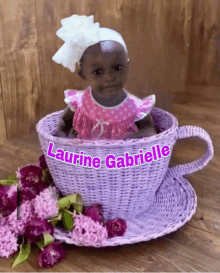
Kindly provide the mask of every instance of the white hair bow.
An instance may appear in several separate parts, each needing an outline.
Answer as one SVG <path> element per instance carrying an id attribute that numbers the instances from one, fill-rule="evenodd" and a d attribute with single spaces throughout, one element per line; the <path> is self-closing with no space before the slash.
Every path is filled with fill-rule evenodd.
<path id="1" fill-rule="evenodd" d="M 100 41 L 100 23 L 94 23 L 94 16 L 92 15 L 87 17 L 86 15 L 80 16 L 75 14 L 70 17 L 62 19 L 61 22 L 62 26 L 56 33 L 58 37 L 62 39 L 65 43 L 56 53 L 52 58 L 52 60 L 68 68 L 73 72 L 75 71 L 75 66 L 76 62 L 79 62 L 82 55 L 87 48 L 92 45 Z"/>

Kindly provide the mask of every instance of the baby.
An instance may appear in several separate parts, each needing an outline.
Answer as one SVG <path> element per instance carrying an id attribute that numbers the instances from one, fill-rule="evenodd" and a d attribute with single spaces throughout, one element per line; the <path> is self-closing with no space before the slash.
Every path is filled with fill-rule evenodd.
<path id="1" fill-rule="evenodd" d="M 155 135 L 156 133 L 153 120 L 150 114 L 155 104 L 155 96 L 152 95 L 142 100 L 127 92 L 124 88 L 128 76 L 129 68 L 129 59 L 126 46 L 123 39 L 119 33 L 111 29 L 105 28 L 99 28 L 99 23 L 93 24 L 93 16 L 88 17 L 73 15 L 72 17 L 66 18 L 61 21 L 63 27 L 57 33 L 66 43 L 66 53 L 62 48 L 54 55 L 53 60 L 66 66 L 72 71 L 75 71 L 74 64 L 77 60 L 79 67 L 78 72 L 79 76 L 85 80 L 88 86 L 85 91 L 73 90 L 65 90 L 65 101 L 68 106 L 64 111 L 60 119 L 58 126 L 58 136 L 74 135 L 80 138 L 91 139 L 123 139 L 145 137 Z M 78 34 L 74 44 L 64 38 L 74 36 L 74 30 Z M 65 59 L 62 54 L 66 54 Z M 67 49 L 71 47 L 72 51 Z"/>

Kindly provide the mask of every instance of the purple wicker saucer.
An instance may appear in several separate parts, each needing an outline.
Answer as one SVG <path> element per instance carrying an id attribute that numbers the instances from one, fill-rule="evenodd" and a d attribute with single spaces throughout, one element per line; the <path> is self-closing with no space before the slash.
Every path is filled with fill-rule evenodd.
<path id="1" fill-rule="evenodd" d="M 192 218 L 196 210 L 197 204 L 197 199 L 195 191 L 187 180 L 182 177 L 174 178 L 168 177 L 165 178 L 157 191 L 153 204 L 142 214 L 133 218 L 133 219 L 127 221 L 127 230 L 124 236 L 107 239 L 106 243 L 102 247 L 130 244 L 146 241 L 160 237 L 175 231 L 181 227 Z M 76 244 L 71 239 L 66 231 L 56 227 L 55 232 L 55 238 L 68 244 Z"/>

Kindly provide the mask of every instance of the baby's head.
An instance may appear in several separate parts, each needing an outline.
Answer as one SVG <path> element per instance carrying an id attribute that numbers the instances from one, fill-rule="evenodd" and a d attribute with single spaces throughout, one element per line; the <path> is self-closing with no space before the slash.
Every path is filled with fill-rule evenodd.
<path id="1" fill-rule="evenodd" d="M 92 88 L 93 92 L 99 93 L 108 96 L 114 95 L 120 90 L 124 88 L 127 79 L 129 68 L 129 60 L 128 55 L 124 47 L 118 42 L 110 40 L 106 40 L 95 44 L 87 48 L 84 53 L 80 60 L 78 73 L 81 77 L 87 81 L 88 85 Z"/>
<path id="2" fill-rule="evenodd" d="M 102 94 L 106 97 L 114 95 L 124 88 L 128 75 L 129 61 L 127 49 L 126 45 L 121 34 L 114 30 L 109 28 L 101 28 L 99 23 L 94 23 L 94 16 L 80 16 L 75 14 L 70 17 L 61 20 L 62 26 L 56 33 L 65 43 L 55 54 L 52 59 L 56 62 L 62 64 L 73 72 L 75 71 L 75 65 L 78 61 L 80 68 L 77 73 L 86 80 L 88 85 L 91 86 L 92 90 L 97 93 Z"/>

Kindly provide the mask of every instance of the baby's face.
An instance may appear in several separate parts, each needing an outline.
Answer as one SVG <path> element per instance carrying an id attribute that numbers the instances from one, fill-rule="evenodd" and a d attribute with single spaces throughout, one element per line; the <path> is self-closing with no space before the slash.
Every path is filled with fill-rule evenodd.
<path id="1" fill-rule="evenodd" d="M 127 54 L 122 45 L 114 41 L 103 41 L 88 48 L 83 56 L 82 65 L 83 76 L 84 76 L 87 82 L 91 87 L 94 92 L 101 94 L 107 97 L 110 97 L 117 94 L 120 90 L 124 88 L 127 79 L 128 73 L 129 63 Z"/>

